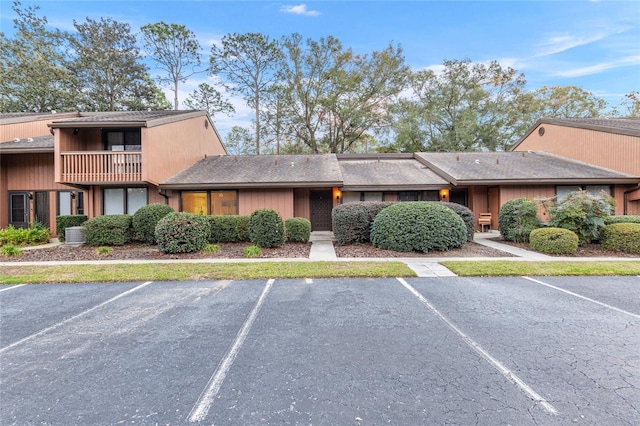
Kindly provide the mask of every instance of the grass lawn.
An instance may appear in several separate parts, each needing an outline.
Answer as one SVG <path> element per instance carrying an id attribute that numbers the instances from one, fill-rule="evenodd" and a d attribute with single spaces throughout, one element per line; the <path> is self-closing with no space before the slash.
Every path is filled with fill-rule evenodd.
<path id="1" fill-rule="evenodd" d="M 516 261 L 446 261 L 441 263 L 453 272 L 460 276 L 590 276 L 631 275 L 640 275 L 640 260 L 634 261 Z"/>
<path id="2" fill-rule="evenodd" d="M 233 280 L 250 279 L 285 278 L 382 277 L 412 277 L 416 274 L 403 262 L 377 262 L 373 261 L 351 262 L 332 261 L 328 262 L 275 262 L 243 263 L 171 263 L 80 265 L 48 266 L 3 266 L 0 272 L 0 284 L 45 283 L 62 283 L 113 282 L 136 281 L 177 281 L 229 279 Z"/>

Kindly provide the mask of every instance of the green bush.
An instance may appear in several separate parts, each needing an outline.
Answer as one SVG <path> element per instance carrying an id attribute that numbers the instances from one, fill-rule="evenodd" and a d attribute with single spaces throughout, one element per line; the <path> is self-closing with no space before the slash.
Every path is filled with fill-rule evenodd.
<path id="1" fill-rule="evenodd" d="M 576 252 L 578 247 L 578 236 L 572 231 L 562 228 L 550 227 L 548 228 L 541 228 L 531 231 L 529 238 L 531 248 L 536 251 L 551 254 L 572 254 Z"/>
<path id="2" fill-rule="evenodd" d="M 306 243 L 310 240 L 311 227 L 311 223 L 308 219 L 304 218 L 300 218 L 296 217 L 285 220 L 285 234 L 288 241 L 295 242 L 301 242 Z"/>
<path id="3" fill-rule="evenodd" d="M 122 214 L 124 215 L 110 215 L 98 216 L 83 223 L 83 227 L 82 232 L 84 236 L 86 244 L 96 246 L 116 246 L 123 245 L 131 241 L 132 231 L 132 219 L 130 215 Z"/>
<path id="4" fill-rule="evenodd" d="M 56 232 L 60 241 L 65 241 L 65 231 L 67 227 L 81 226 L 89 218 L 85 215 L 64 215 L 62 216 L 56 216 Z"/>
<path id="5" fill-rule="evenodd" d="M 562 228 L 571 230 L 577 234 L 581 245 L 599 239 L 599 229 L 605 225 L 604 220 L 610 215 L 612 208 L 613 200 L 609 195 L 603 194 L 599 196 L 595 196 L 585 191 L 576 191 L 568 194 L 566 198 L 560 201 L 555 197 L 542 201 L 549 215 L 549 226 Z"/>
<path id="6" fill-rule="evenodd" d="M 370 242 L 371 227 L 376 216 L 380 211 L 395 203 L 391 202 L 373 202 L 352 202 L 336 206 L 332 211 L 332 225 L 335 238 L 339 244 L 348 244 Z"/>
<path id="7" fill-rule="evenodd" d="M 250 215 L 249 230 L 250 241 L 256 245 L 263 248 L 278 247 L 282 246 L 285 241 L 284 222 L 278 213 L 272 209 L 260 209 L 255 211 Z"/>
<path id="8" fill-rule="evenodd" d="M 6 229 L 0 230 L 0 246 L 9 245 L 19 246 L 28 245 L 34 245 L 46 243 L 49 241 L 50 234 L 48 228 L 39 223 L 31 224 L 28 228 L 16 228 L 11 225 L 9 225 Z"/>
<path id="9" fill-rule="evenodd" d="M 373 245 L 380 248 L 404 252 L 415 251 L 427 252 L 432 251 L 443 251 L 464 246 L 467 239 L 467 229 L 462 219 L 452 210 L 436 202 L 402 202 L 386 207 L 375 217 L 371 231 L 371 241 Z"/>
<path id="10" fill-rule="evenodd" d="M 224 242 L 244 242 L 249 241 L 248 232 L 248 226 L 249 216 L 229 215 L 212 215 L 207 217 L 209 221 L 210 231 L 209 242 L 215 243 Z"/>
<path id="11" fill-rule="evenodd" d="M 529 242 L 529 236 L 532 230 L 539 228 L 543 225 L 537 215 L 537 207 L 536 203 L 526 198 L 517 198 L 506 202 L 500 209 L 498 223 L 501 236 L 505 241 L 525 242 Z"/>
<path id="12" fill-rule="evenodd" d="M 7 244 L 0 247 L 0 254 L 5 257 L 16 257 L 21 255 L 21 249 L 12 244 Z"/>
<path id="13" fill-rule="evenodd" d="M 604 218 L 604 222 L 606 226 L 607 225 L 618 223 L 640 223 L 640 215 L 620 215 L 618 216 L 609 216 Z"/>
<path id="14" fill-rule="evenodd" d="M 155 230 L 155 237 L 158 244 L 158 249 L 164 253 L 181 253 L 196 252 L 202 250 L 207 244 L 210 231 L 209 228 L 209 223 L 206 216 L 183 212 L 173 212 L 164 216 L 158 223 Z"/>
<path id="15" fill-rule="evenodd" d="M 467 231 L 467 241 L 473 241 L 475 233 L 475 217 L 472 211 L 467 207 L 457 203 L 451 202 L 438 202 L 442 205 L 449 208 L 459 215 L 465 224 Z"/>
<path id="16" fill-rule="evenodd" d="M 614 223 L 616 224 L 607 225 L 602 228 L 600 242 L 603 249 L 608 250 L 621 251 L 629 253 L 640 253 L 640 223 Z"/>
<path id="17" fill-rule="evenodd" d="M 167 214 L 175 211 L 170 206 L 158 203 L 141 206 L 134 214 L 132 218 L 132 224 L 135 235 L 137 239 L 151 245 L 156 244 L 155 233 L 156 226 L 159 220 Z"/>
<path id="18" fill-rule="evenodd" d="M 244 257 L 247 258 L 255 258 L 260 257 L 262 253 L 260 247 L 255 245 L 253 245 L 245 248 L 244 253 Z"/>

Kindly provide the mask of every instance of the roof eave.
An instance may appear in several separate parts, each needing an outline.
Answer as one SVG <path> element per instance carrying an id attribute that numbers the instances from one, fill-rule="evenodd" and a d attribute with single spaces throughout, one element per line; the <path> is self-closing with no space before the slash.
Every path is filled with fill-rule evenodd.
<path id="1" fill-rule="evenodd" d="M 223 189 L 242 189 L 265 188 L 295 188 L 318 187 L 338 187 L 342 185 L 343 181 L 320 181 L 316 182 L 249 182 L 245 183 L 231 182 L 205 183 L 188 184 L 186 183 L 173 184 L 169 183 L 162 183 L 158 186 L 162 189 L 177 190 L 200 190 Z"/>

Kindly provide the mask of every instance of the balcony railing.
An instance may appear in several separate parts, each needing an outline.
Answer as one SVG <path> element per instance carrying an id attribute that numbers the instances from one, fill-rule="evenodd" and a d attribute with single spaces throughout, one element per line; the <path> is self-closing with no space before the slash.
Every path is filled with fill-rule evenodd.
<path id="1" fill-rule="evenodd" d="M 95 152 L 65 152 L 61 153 L 62 164 L 61 171 L 61 182 L 92 183 L 117 182 L 133 182 L 142 180 L 142 170 L 141 163 L 142 157 L 141 152 L 109 151 L 99 151 Z"/>

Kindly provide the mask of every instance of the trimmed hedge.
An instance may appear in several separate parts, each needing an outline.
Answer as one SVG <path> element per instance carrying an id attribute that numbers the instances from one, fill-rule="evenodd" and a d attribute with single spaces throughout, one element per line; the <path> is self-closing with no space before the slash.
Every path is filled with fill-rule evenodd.
<path id="1" fill-rule="evenodd" d="M 332 225 L 335 238 L 338 243 L 343 245 L 346 244 L 369 242 L 372 224 L 377 214 L 385 208 L 395 204 L 394 202 L 381 202 L 374 201 L 370 202 L 352 202 L 336 206 L 332 211 Z"/>
<path id="2" fill-rule="evenodd" d="M 56 233 L 60 241 L 63 242 L 65 239 L 65 231 L 67 227 L 81 226 L 89 218 L 85 215 L 64 215 L 62 216 L 56 216 Z"/>
<path id="3" fill-rule="evenodd" d="M 529 238 L 530 245 L 533 250 L 544 253 L 553 254 L 572 254 L 577 251 L 579 243 L 579 238 L 575 232 L 561 228 L 549 227 L 551 228 L 541 228 L 531 231 Z"/>
<path id="4" fill-rule="evenodd" d="M 82 232 L 84 236 L 86 244 L 96 246 L 114 246 L 123 245 L 131 241 L 132 233 L 132 216 L 125 214 L 120 215 L 108 215 L 98 216 L 83 223 L 83 227 Z"/>
<path id="5" fill-rule="evenodd" d="M 375 217 L 371 231 L 371 241 L 375 247 L 403 252 L 418 251 L 422 252 L 437 251 L 444 251 L 463 246 L 467 240 L 467 231 L 464 221 L 451 209 L 436 202 L 400 202 L 385 208 Z"/>
<path id="6" fill-rule="evenodd" d="M 209 228 L 209 222 L 206 216 L 183 212 L 173 212 L 164 216 L 158 223 L 155 230 L 155 237 L 158 243 L 158 249 L 164 253 L 181 253 L 196 252 L 202 250 L 207 244 L 210 231 Z"/>
<path id="7" fill-rule="evenodd" d="M 285 228 L 285 234 L 288 241 L 293 242 L 301 242 L 306 243 L 310 240 L 311 227 L 311 223 L 308 219 L 304 218 L 295 217 L 285 220 L 284 224 Z"/>
<path id="8" fill-rule="evenodd" d="M 249 240 L 248 230 L 249 216 L 231 215 L 211 215 L 207 217 L 210 227 L 209 242 L 215 243 L 224 242 L 248 242 Z"/>
<path id="9" fill-rule="evenodd" d="M 524 242 L 528 242 L 531 231 L 541 227 L 542 223 L 537 216 L 537 207 L 536 203 L 526 198 L 518 198 L 508 201 L 502 205 L 499 214 L 499 228 L 502 238 L 507 241 Z"/>
<path id="10" fill-rule="evenodd" d="M 615 223 L 602 227 L 600 233 L 600 237 L 601 247 L 606 250 L 622 251 L 629 253 L 640 253 L 640 223 Z"/>
<path id="11" fill-rule="evenodd" d="M 451 202 L 437 202 L 440 204 L 451 209 L 460 216 L 464 223 L 467 229 L 467 241 L 473 241 L 475 233 L 475 217 L 473 213 L 470 209 L 463 205 L 457 203 Z"/>
<path id="12" fill-rule="evenodd" d="M 619 223 L 640 223 L 640 215 L 620 215 L 618 216 L 609 216 L 604 219 L 605 226 L 606 225 L 607 225 Z"/>
<path id="13" fill-rule="evenodd" d="M 263 248 L 279 247 L 283 245 L 285 240 L 284 222 L 278 213 L 272 209 L 260 209 L 255 211 L 250 215 L 249 224 L 249 234 L 250 240 L 253 244 Z"/>
<path id="14" fill-rule="evenodd" d="M 158 221 L 166 215 L 175 211 L 170 206 L 158 203 L 153 203 L 140 207 L 134 214 L 132 218 L 132 223 L 134 231 L 135 237 L 139 240 L 151 245 L 156 244 L 155 233 L 155 229 Z"/>

